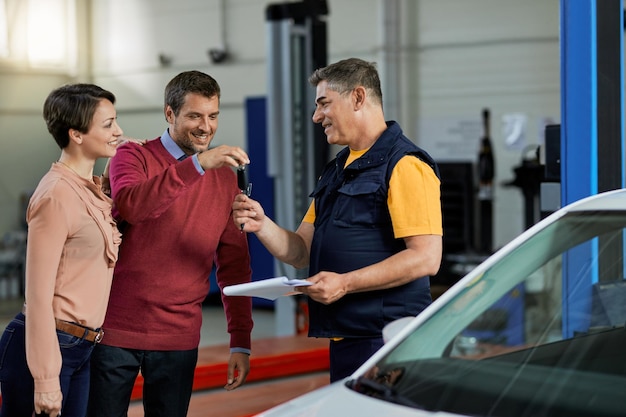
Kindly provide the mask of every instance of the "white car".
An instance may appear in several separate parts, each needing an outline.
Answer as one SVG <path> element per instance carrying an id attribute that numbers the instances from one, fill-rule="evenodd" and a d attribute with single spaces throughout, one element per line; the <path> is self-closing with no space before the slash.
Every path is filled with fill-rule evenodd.
<path id="1" fill-rule="evenodd" d="M 260 414 L 264 417 L 318 416 L 323 417 L 413 416 L 588 417 L 626 416 L 626 268 L 624 254 L 626 250 L 626 190 L 617 190 L 588 197 L 561 209 L 536 224 L 476 267 L 418 316 L 388 326 L 385 334 L 394 333 L 384 346 L 350 377 L 296 398 Z"/>

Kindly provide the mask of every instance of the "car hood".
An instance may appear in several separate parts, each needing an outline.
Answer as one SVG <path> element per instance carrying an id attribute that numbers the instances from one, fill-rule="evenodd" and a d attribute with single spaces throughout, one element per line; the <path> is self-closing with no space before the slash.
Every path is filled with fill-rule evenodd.
<path id="1" fill-rule="evenodd" d="M 432 412 L 419 410 L 373 398 L 358 393 L 345 386 L 345 381 L 339 381 L 298 397 L 257 415 L 257 417 L 343 417 L 347 416 L 372 417 L 376 416 L 397 417 L 451 417 L 460 415 L 443 412 Z"/>

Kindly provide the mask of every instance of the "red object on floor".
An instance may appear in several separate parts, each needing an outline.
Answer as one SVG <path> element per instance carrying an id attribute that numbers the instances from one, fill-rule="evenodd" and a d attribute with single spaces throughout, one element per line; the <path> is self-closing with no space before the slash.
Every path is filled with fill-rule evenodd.
<path id="1" fill-rule="evenodd" d="M 309 310 L 307 297 L 302 295 L 297 295 L 295 299 L 296 303 L 296 333 L 299 335 L 304 335 L 308 334 L 309 328 Z"/>
<path id="2" fill-rule="evenodd" d="M 329 370 L 328 340 L 311 338 L 303 335 L 252 340 L 252 354 L 250 358 L 250 371 L 245 384 L 257 381 L 265 381 L 292 376 L 325 371 Z M 199 348 L 199 357 L 194 378 L 193 390 L 197 391 L 223 387 L 226 383 L 229 352 L 228 346 L 220 345 Z M 140 374 L 135 383 L 131 396 L 132 400 L 142 399 L 143 379 Z M 239 417 L 249 417 L 255 414 L 251 414 Z M 2 400 L 0 395 L 0 405 Z"/>

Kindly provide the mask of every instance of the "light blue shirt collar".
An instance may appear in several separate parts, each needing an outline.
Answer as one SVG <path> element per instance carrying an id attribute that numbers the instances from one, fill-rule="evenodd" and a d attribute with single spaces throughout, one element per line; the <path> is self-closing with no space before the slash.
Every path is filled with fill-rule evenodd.
<path id="1" fill-rule="evenodd" d="M 186 154 L 176 143 L 169 134 L 168 128 L 163 133 L 160 138 L 161 142 L 165 148 L 174 158 L 178 160 L 180 158 Z"/>
<path id="2" fill-rule="evenodd" d="M 180 160 L 181 157 L 185 155 L 185 153 L 176 143 L 169 134 L 168 128 L 163 133 L 160 138 L 161 142 L 165 148 L 175 159 Z M 201 165 L 198 158 L 198 153 L 192 155 L 192 160 L 197 172 L 204 176 L 204 170 Z"/>

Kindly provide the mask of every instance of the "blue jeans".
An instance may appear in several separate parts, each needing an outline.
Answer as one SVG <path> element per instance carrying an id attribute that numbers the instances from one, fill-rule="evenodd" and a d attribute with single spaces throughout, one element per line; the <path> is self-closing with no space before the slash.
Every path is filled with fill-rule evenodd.
<path id="1" fill-rule="evenodd" d="M 140 369 L 143 379 L 143 404 L 145 417 L 186 417 L 192 392 L 194 375 L 199 349 L 180 351 L 158 351 L 127 349 L 104 345 L 97 345 L 92 356 L 91 384 L 88 411 L 88 417 L 126 417 L 135 381 Z"/>
<path id="2" fill-rule="evenodd" d="M 384 342 L 381 336 L 380 338 L 347 338 L 337 341 L 330 341 L 329 355 L 330 357 L 330 382 L 334 382 L 350 375 L 364 363 L 374 353 L 383 346 Z"/>
<path id="3" fill-rule="evenodd" d="M 34 410 L 34 382 L 26 361 L 25 336 L 25 316 L 20 312 L 7 326 L 0 340 L 0 389 L 2 393 L 2 407 L 0 411 L 0 417 L 32 417 Z M 61 416 L 66 417 L 82 417 L 86 415 L 87 402 L 89 394 L 90 356 L 93 349 L 93 343 L 57 330 L 57 335 L 62 357 L 62 366 L 59 378 L 63 397 Z"/>

